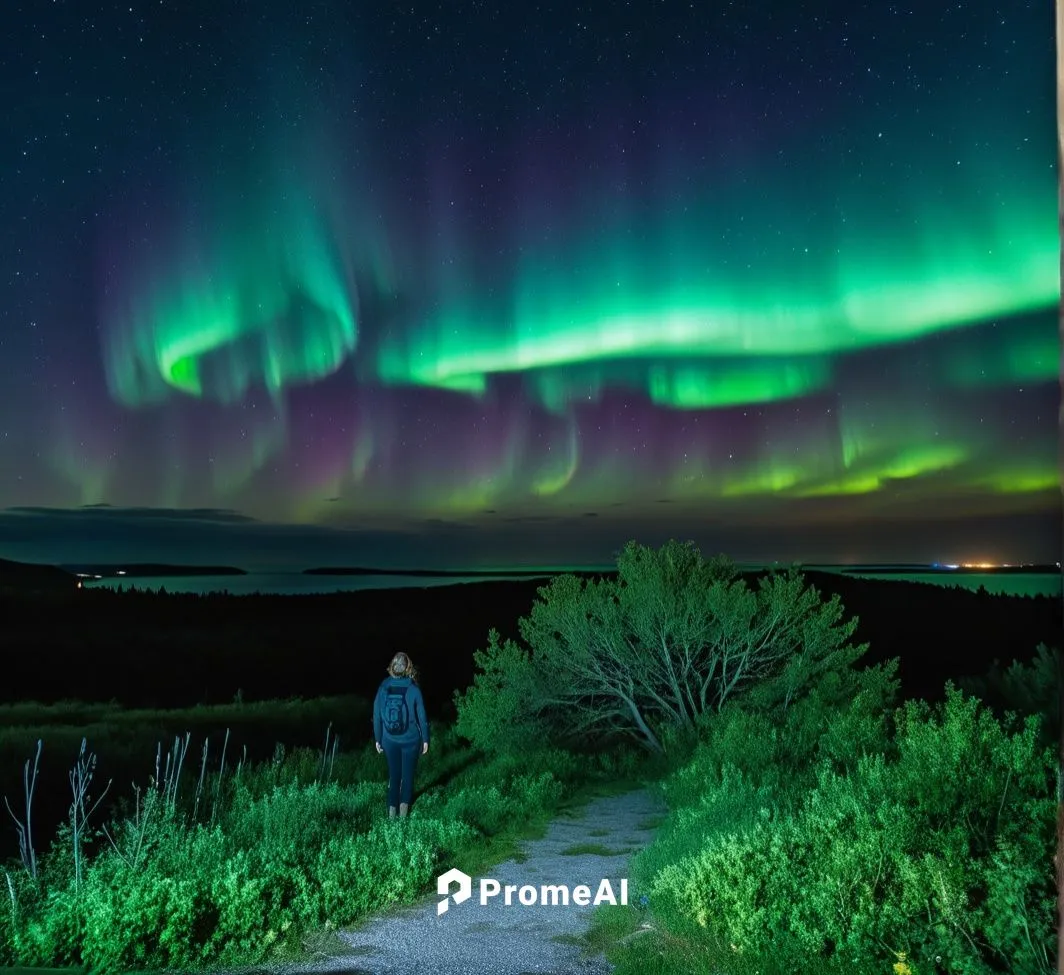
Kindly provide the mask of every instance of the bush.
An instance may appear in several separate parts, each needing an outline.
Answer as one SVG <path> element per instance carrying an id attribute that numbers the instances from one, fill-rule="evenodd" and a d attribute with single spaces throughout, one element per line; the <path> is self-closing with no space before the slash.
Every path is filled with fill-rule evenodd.
<path id="1" fill-rule="evenodd" d="M 864 755 L 884 753 L 891 745 L 889 722 L 898 691 L 897 661 L 892 660 L 869 668 L 828 673 L 785 704 L 779 701 L 770 685 L 762 685 L 728 702 L 718 711 L 703 715 L 698 724 L 699 741 L 688 763 L 678 768 L 665 784 L 665 795 L 673 807 L 699 801 L 707 781 L 720 781 L 725 767 L 730 765 L 747 776 L 754 785 L 764 784 L 780 790 L 811 783 L 810 772 L 819 761 L 827 761 L 842 771 Z M 765 701 L 777 700 L 776 705 L 765 707 Z"/>
<path id="2" fill-rule="evenodd" d="M 630 542 L 618 559 L 618 578 L 583 580 L 571 575 L 558 576 L 541 589 L 529 615 L 518 622 L 523 643 L 504 641 L 492 630 L 487 648 L 475 654 L 477 670 L 472 687 L 455 695 L 459 733 L 485 751 L 504 752 L 527 740 L 559 740 L 591 734 L 624 736 L 659 754 L 672 742 L 683 748 L 701 716 L 717 711 L 740 692 L 764 683 L 763 703 L 787 706 L 823 675 L 849 667 L 866 649 L 848 644 L 857 620 L 844 621 L 838 596 L 825 601 L 797 570 L 765 576 L 753 589 L 724 556 L 707 562 L 693 545 L 671 541 L 658 551 Z"/>
<path id="3" fill-rule="evenodd" d="M 864 670 L 830 674 L 788 705 L 765 709 L 757 705 L 762 698 L 755 691 L 728 702 L 720 711 L 704 716 L 699 725 L 700 742 L 688 760 L 662 782 L 662 794 L 674 813 L 660 831 L 653 845 L 635 858 L 634 871 L 647 886 L 661 870 L 699 851 L 717 834 L 740 832 L 759 821 L 764 809 L 774 820 L 793 809 L 802 796 L 816 784 L 818 766 L 843 770 L 853 767 L 861 755 L 887 750 L 889 739 L 888 719 L 897 691 L 896 660 Z"/>
<path id="4" fill-rule="evenodd" d="M 827 673 L 793 699 L 789 707 L 779 707 L 769 712 L 781 726 L 781 760 L 794 774 L 824 759 L 839 771 L 852 768 L 855 762 L 865 756 L 889 753 L 891 748 L 890 719 L 896 705 L 900 684 L 897 678 L 898 661 L 894 659 L 859 671 L 848 668 Z M 754 688 L 747 706 L 753 706 L 763 688 Z"/>
<path id="5" fill-rule="evenodd" d="M 962 689 L 994 706 L 1000 711 L 1011 711 L 1024 715 L 1043 715 L 1045 720 L 1042 726 L 1042 741 L 1046 744 L 1059 741 L 1061 730 L 1061 651 L 1057 648 L 1051 649 L 1044 644 L 1039 644 L 1032 659 L 1027 662 L 1016 660 L 1003 672 L 996 660 L 986 676 L 959 681 Z"/>
<path id="6" fill-rule="evenodd" d="M 530 741 L 544 741 L 550 737 L 549 723 L 537 702 L 542 702 L 542 688 L 530 654 L 511 640 L 500 642 L 498 631 L 493 629 L 488 633 L 488 647 L 474 652 L 474 662 L 477 670 L 473 684 L 463 692 L 455 692 L 455 702 L 457 713 L 456 732 L 480 750 L 498 755 L 519 752 Z"/>
<path id="7" fill-rule="evenodd" d="M 839 766 L 825 750 L 816 755 L 811 791 L 788 787 L 785 774 L 773 784 L 771 734 L 759 718 L 730 718 L 730 731 L 751 731 L 754 757 L 735 756 L 748 767 L 709 758 L 707 748 L 665 788 L 671 803 L 680 803 L 657 842 L 636 861 L 637 871 L 646 876 L 657 915 L 680 932 L 698 931 L 702 944 L 719 958 L 773 959 L 774 968 L 808 966 L 812 958 L 863 971 L 889 970 L 900 952 L 913 975 L 941 971 L 964 975 L 995 971 L 1050 972 L 1055 917 L 1053 876 L 1048 862 L 1055 831 L 1055 756 L 1038 744 L 1038 719 L 1002 723 L 983 706 L 948 686 L 946 701 L 933 710 L 922 702 L 910 702 L 896 714 L 893 758 L 869 753 Z M 701 776 L 710 776 L 702 795 L 695 784 Z"/>

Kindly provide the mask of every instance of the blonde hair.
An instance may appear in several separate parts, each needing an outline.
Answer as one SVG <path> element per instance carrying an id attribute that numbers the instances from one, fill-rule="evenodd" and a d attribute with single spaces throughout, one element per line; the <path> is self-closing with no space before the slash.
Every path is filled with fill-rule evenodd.
<path id="1" fill-rule="evenodd" d="M 403 652 L 398 652 L 393 657 L 386 671 L 393 677 L 408 677 L 412 679 L 416 678 L 417 672 L 409 656 Z"/>

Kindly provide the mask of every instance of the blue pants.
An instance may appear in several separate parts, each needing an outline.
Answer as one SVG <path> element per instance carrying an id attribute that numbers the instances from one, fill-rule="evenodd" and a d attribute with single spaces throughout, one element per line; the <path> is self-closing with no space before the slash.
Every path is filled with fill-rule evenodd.
<path id="1" fill-rule="evenodd" d="M 412 802 L 414 777 L 417 761 L 422 745 L 420 741 L 409 743 L 397 742 L 384 736 L 381 743 L 386 757 L 389 771 L 388 806 L 396 806 L 403 802 L 409 806 Z"/>

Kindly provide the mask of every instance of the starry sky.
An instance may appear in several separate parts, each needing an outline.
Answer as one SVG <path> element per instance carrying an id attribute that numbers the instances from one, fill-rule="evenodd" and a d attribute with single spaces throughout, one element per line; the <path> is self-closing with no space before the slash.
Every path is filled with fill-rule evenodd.
<path id="1" fill-rule="evenodd" d="M 59 2 L 5 7 L 0 212 L 0 556 L 54 560 L 134 558 L 264 565 L 332 563 L 487 565 L 602 563 L 627 539 L 690 538 L 742 560 L 876 561 L 1057 560 L 1062 513 L 1058 459 L 1060 278 L 1053 12 L 1045 2 L 574 2 L 540 3 Z"/>

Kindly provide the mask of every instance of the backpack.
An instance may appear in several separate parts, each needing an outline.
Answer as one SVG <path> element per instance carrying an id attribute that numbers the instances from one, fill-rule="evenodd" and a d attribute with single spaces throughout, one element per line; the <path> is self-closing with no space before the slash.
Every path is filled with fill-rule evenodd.
<path id="1" fill-rule="evenodd" d="M 389 686 L 386 692 L 386 698 L 383 710 L 383 725 L 386 732 L 394 736 L 401 736 L 407 731 L 409 724 L 409 715 L 405 697 L 407 688 Z"/>

